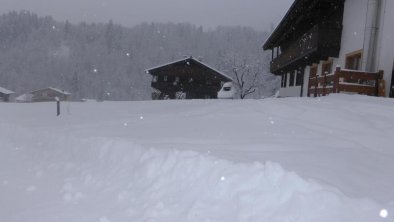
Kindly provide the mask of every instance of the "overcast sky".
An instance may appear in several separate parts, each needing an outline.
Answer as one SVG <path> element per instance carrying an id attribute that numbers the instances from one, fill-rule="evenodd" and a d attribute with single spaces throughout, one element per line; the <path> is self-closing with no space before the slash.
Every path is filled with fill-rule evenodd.
<path id="1" fill-rule="evenodd" d="M 206 28 L 214 28 L 219 25 L 240 25 L 251 26 L 260 30 L 268 30 L 272 21 L 276 25 L 284 15 L 294 0 L 0 0 L 0 14 L 13 10 L 28 10 L 36 13 L 40 15 L 51 15 L 56 19 L 61 21 L 68 20 L 74 22 L 86 21 L 87 22 L 106 22 L 112 19 L 116 23 L 120 23 L 127 26 L 132 26 L 140 23 L 144 21 L 151 22 L 187 22 L 203 26 Z"/>

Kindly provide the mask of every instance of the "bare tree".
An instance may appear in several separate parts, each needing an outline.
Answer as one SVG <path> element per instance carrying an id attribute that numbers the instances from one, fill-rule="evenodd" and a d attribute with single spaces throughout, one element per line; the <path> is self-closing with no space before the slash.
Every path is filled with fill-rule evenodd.
<path id="1" fill-rule="evenodd" d="M 245 62 L 247 61 L 243 61 L 243 63 L 237 66 L 234 66 L 232 70 L 235 77 L 235 83 L 239 91 L 240 97 L 242 99 L 243 99 L 250 94 L 251 94 L 255 92 L 257 87 L 257 78 L 259 74 L 259 70 L 254 67 L 250 66 Z"/>

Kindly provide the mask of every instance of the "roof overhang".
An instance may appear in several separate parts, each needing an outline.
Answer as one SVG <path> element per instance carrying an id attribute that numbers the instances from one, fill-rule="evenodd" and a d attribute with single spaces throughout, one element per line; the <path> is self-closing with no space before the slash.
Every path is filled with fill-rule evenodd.
<path id="1" fill-rule="evenodd" d="M 30 94 L 46 90 L 50 90 L 64 95 L 67 96 L 71 95 L 71 93 L 64 90 L 63 90 L 56 88 L 52 87 L 48 87 L 46 88 L 45 88 L 37 90 L 31 91 Z"/>
<path id="2" fill-rule="evenodd" d="M 194 64 L 198 65 L 210 70 L 211 71 L 222 77 L 228 81 L 233 81 L 233 79 L 229 76 L 225 74 L 198 60 L 192 57 L 187 57 L 189 58 L 186 58 L 178 60 L 168 63 L 164 64 L 145 70 L 146 73 L 149 74 L 154 75 L 155 72 L 162 69 L 179 64 L 188 64 L 186 65 Z"/>
<path id="3" fill-rule="evenodd" d="M 297 27 L 297 25 L 304 17 L 308 15 L 308 13 L 316 8 L 320 3 L 327 2 L 331 3 L 334 2 L 340 2 L 337 0 L 295 0 L 286 14 L 279 24 L 268 38 L 263 45 L 264 50 L 272 49 L 279 46 L 281 42 L 286 35 L 286 34 L 290 32 Z"/>
<path id="4" fill-rule="evenodd" d="M 12 91 L 4 88 L 2 87 L 0 87 L 0 93 L 8 95 L 14 94 L 16 93 Z"/>

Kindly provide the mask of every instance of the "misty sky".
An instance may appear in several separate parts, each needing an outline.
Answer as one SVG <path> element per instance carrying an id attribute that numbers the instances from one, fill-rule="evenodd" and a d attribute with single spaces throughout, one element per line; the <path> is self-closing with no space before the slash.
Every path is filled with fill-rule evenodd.
<path id="1" fill-rule="evenodd" d="M 206 28 L 213 28 L 219 25 L 240 25 L 251 26 L 260 30 L 268 30 L 272 21 L 276 25 L 284 15 L 294 0 L 193 0 L 91 0 L 0 0 L 0 13 L 2 14 L 12 10 L 28 10 L 41 15 L 51 15 L 56 19 L 61 21 L 68 20 L 74 22 L 86 21 L 87 22 L 106 22 L 112 19 L 116 23 L 120 23 L 127 26 L 132 26 L 140 23 L 144 21 L 151 22 L 187 22 L 203 26 Z"/>

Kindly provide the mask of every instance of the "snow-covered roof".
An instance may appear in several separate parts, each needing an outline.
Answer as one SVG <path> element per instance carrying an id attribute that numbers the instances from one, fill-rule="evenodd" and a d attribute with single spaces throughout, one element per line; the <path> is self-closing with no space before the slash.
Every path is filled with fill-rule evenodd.
<path id="1" fill-rule="evenodd" d="M 45 88 L 37 90 L 30 92 L 32 93 L 40 91 L 49 89 L 65 95 L 71 95 L 71 93 L 64 90 L 63 90 L 56 88 L 52 87 L 49 87 Z"/>
<path id="2" fill-rule="evenodd" d="M 150 73 L 150 71 L 174 64 L 184 61 L 185 62 L 187 62 L 191 60 L 196 63 L 206 67 L 207 68 L 213 71 L 230 80 L 231 81 L 233 81 L 233 78 L 214 68 L 192 57 L 187 57 L 189 58 L 185 58 L 181 59 L 171 62 L 154 67 L 150 68 L 144 71 L 146 71 L 149 75 Z"/>
<path id="3" fill-rule="evenodd" d="M 12 91 L 4 88 L 2 87 L 0 87 L 0 93 L 5 94 L 13 94 L 16 93 Z"/>
<path id="4" fill-rule="evenodd" d="M 19 96 L 14 99 L 18 102 L 31 102 L 32 100 L 33 95 L 31 94 L 23 94 Z"/>

